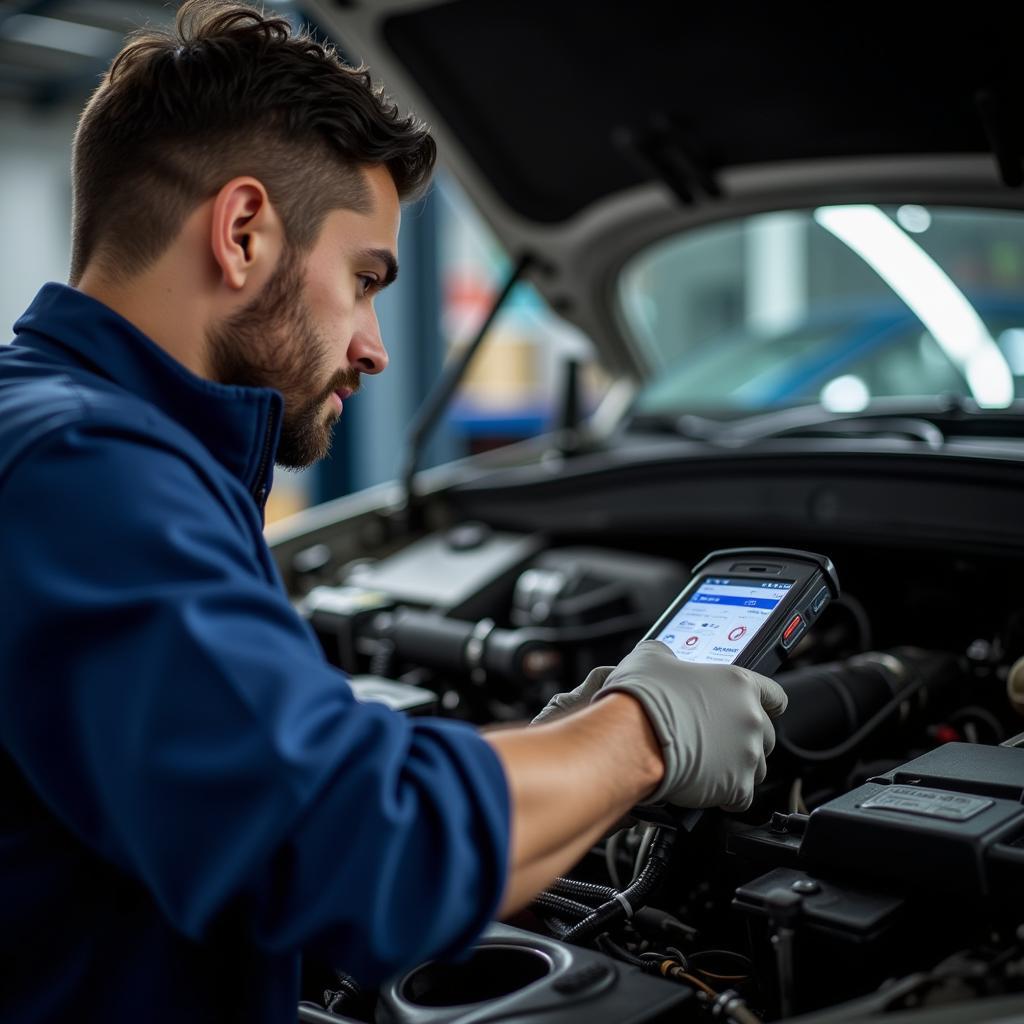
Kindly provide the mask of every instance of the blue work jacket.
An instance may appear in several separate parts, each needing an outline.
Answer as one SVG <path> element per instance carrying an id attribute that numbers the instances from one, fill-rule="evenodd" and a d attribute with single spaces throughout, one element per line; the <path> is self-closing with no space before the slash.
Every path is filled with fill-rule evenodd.
<path id="1" fill-rule="evenodd" d="M 0 1020 L 28 1021 L 294 1022 L 304 951 L 371 985 L 426 958 L 455 954 L 471 943 L 495 912 L 506 878 L 510 815 L 506 779 L 494 751 L 474 730 L 458 722 L 404 717 L 378 704 L 357 703 L 344 675 L 326 662 L 315 636 L 291 607 L 262 535 L 262 504 L 269 489 L 283 403 L 277 391 L 221 385 L 196 377 L 117 313 L 75 289 L 49 283 L 15 326 L 16 339 L 0 356 Z"/>

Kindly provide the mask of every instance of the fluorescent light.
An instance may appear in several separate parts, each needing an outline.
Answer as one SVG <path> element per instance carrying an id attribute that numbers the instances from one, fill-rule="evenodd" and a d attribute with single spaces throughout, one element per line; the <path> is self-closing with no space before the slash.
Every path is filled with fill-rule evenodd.
<path id="1" fill-rule="evenodd" d="M 822 207 L 814 212 L 815 220 L 863 259 L 880 276 L 917 316 L 951 361 L 964 375 L 972 395 L 980 406 L 994 408 L 1008 407 L 1014 399 L 1013 377 L 1005 358 L 977 313 L 957 286 L 939 265 L 923 249 L 875 205 Z"/>
<path id="2" fill-rule="evenodd" d="M 928 230 L 932 222 L 931 214 L 924 206 L 909 204 L 898 207 L 896 214 L 896 219 L 902 228 L 911 233 L 922 233 Z"/>
<path id="3" fill-rule="evenodd" d="M 863 379 L 855 375 L 843 375 L 832 380 L 823 387 L 820 393 L 820 403 L 828 411 L 839 413 L 849 413 L 862 411 L 868 407 L 871 397 L 869 389 Z"/>
<path id="4" fill-rule="evenodd" d="M 114 31 L 42 16 L 26 14 L 16 14 L 3 21 L 0 37 L 15 42 L 96 58 L 110 57 L 118 51 L 124 38 Z"/>

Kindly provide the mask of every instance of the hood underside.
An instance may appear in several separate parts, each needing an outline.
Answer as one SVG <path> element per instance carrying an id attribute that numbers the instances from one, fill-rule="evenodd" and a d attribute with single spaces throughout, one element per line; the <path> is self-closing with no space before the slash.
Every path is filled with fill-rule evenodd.
<path id="1" fill-rule="evenodd" d="M 687 5 L 659 0 L 554 3 L 549 0 L 375 0 L 363 3 L 316 0 L 304 6 L 352 59 L 365 61 L 397 99 L 432 123 L 445 165 L 455 174 L 514 258 L 527 254 L 537 261 L 530 277 L 553 306 L 591 335 L 613 372 L 643 372 L 609 310 L 610 283 L 627 257 L 661 234 L 760 211 L 838 202 L 914 202 L 1023 207 L 1024 95 L 1019 12 L 972 10 L 970 18 L 915 7 L 857 8 L 847 19 L 806 8 Z"/>

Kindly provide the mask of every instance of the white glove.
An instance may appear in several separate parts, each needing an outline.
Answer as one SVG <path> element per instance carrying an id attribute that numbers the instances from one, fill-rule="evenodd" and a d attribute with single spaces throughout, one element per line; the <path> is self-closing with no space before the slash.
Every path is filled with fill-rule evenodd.
<path id="1" fill-rule="evenodd" d="M 554 720 L 581 708 L 589 703 L 602 687 L 610 673 L 614 672 L 615 666 L 602 666 L 593 669 L 581 684 L 571 691 L 555 694 L 538 715 L 532 720 L 532 724 L 538 724 L 547 720 Z"/>
<path id="2" fill-rule="evenodd" d="M 678 660 L 668 647 L 658 641 L 644 641 L 608 675 L 594 700 L 615 692 L 626 692 L 638 700 L 644 709 L 662 748 L 665 765 L 664 779 L 647 803 L 667 802 L 680 807 L 696 808 L 720 806 L 729 811 L 745 811 L 752 803 L 754 786 L 764 780 L 767 771 L 766 758 L 775 746 L 775 732 L 770 719 L 784 713 L 788 697 L 776 682 L 736 666 L 695 664 Z"/>

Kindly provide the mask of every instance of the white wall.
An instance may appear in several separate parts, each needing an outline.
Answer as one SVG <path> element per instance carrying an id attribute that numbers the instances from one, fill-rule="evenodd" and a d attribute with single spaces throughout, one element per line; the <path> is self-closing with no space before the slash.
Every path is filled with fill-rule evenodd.
<path id="1" fill-rule="evenodd" d="M 0 105 L 0 344 L 11 340 L 11 326 L 29 304 L 40 286 L 50 280 L 67 281 L 70 247 L 70 149 L 78 108 L 39 112 L 16 106 Z"/>

